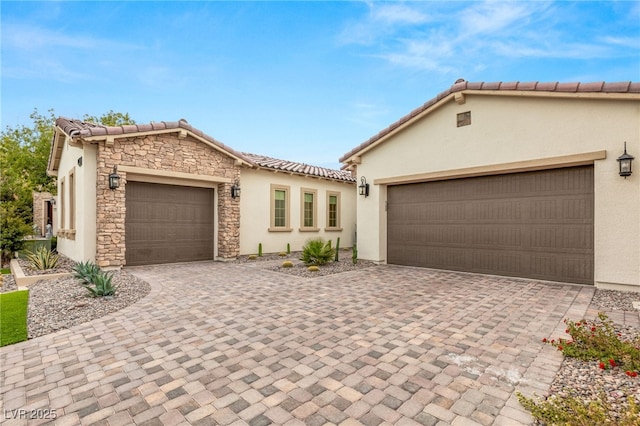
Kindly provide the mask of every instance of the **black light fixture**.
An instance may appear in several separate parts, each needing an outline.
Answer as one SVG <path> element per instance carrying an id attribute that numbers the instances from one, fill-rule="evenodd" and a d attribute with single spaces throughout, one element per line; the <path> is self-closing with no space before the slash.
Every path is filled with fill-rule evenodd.
<path id="1" fill-rule="evenodd" d="M 231 197 L 234 199 L 239 198 L 241 193 L 241 189 L 238 182 L 236 181 L 231 187 Z"/>
<path id="2" fill-rule="evenodd" d="M 361 183 L 359 186 L 359 195 L 363 195 L 366 197 L 368 197 L 369 193 L 369 185 L 366 181 L 366 178 L 363 176 L 361 179 Z"/>
<path id="3" fill-rule="evenodd" d="M 120 185 L 120 177 L 117 173 L 117 166 L 114 165 L 112 174 L 111 172 L 108 177 L 109 181 L 109 187 L 112 191 L 113 190 L 117 189 Z"/>
<path id="4" fill-rule="evenodd" d="M 626 140 L 624 146 L 624 153 L 620 157 L 616 158 L 619 163 L 619 175 L 624 177 L 625 179 L 632 174 L 632 162 L 635 157 L 627 153 L 626 144 Z"/>
<path id="5" fill-rule="evenodd" d="M 52 196 L 50 200 L 49 199 L 49 203 L 52 205 L 55 205 L 56 203 L 56 201 L 54 197 Z"/>

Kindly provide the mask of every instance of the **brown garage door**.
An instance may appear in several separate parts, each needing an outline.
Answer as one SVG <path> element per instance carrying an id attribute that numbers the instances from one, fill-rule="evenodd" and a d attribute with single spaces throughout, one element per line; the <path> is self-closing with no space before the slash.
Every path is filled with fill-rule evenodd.
<path id="1" fill-rule="evenodd" d="M 593 166 L 584 166 L 551 170 L 392 186 L 388 187 L 388 263 L 512 276 L 578 283 L 593 284 Z"/>
<path id="2" fill-rule="evenodd" d="M 214 190 L 209 188 L 201 188 L 137 182 L 127 182 L 126 187 L 126 220 L 125 225 L 126 265 L 137 265 L 206 260 L 213 259 L 214 218 Z"/>

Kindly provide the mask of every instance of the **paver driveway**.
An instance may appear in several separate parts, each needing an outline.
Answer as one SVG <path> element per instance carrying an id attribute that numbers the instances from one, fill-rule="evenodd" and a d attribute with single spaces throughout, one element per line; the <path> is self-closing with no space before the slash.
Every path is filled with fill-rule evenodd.
<path id="1" fill-rule="evenodd" d="M 394 424 L 513 425 L 532 422 L 515 398 L 515 391 L 544 393 L 562 362 L 560 353 L 540 344 L 541 338 L 563 332 L 562 317 L 582 317 L 594 292 L 589 287 L 384 265 L 310 280 L 245 265 L 203 262 L 199 263 L 131 268 L 131 272 L 152 284 L 152 293 L 141 302 L 96 321 L 2 349 L 2 408 L 5 425 L 27 423 L 10 419 L 19 410 L 56 409 L 56 424 L 153 425 L 198 424 Z"/>

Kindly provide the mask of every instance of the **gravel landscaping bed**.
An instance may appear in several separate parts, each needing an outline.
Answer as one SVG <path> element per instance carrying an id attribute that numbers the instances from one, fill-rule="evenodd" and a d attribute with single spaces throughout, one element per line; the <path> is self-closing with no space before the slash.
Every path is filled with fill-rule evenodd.
<path id="1" fill-rule="evenodd" d="M 252 259 L 247 256 L 240 256 L 234 263 L 251 264 L 266 269 L 287 274 L 311 278 L 316 277 L 357 270 L 377 266 L 374 262 L 363 260 L 359 260 L 354 264 L 351 257 L 352 253 L 350 249 L 341 249 L 338 263 L 334 261 L 324 265 L 320 266 L 318 271 L 309 271 L 307 266 L 299 260 L 302 252 L 293 252 L 285 256 L 281 256 L 277 253 L 266 254 Z M 282 263 L 286 261 L 292 261 L 293 267 L 283 267 Z"/>
<path id="2" fill-rule="evenodd" d="M 560 369 L 551 385 L 548 396 L 563 398 L 570 396 L 577 397 L 585 401 L 595 401 L 603 394 L 613 413 L 617 418 L 628 406 L 628 400 L 630 396 L 634 397 L 637 404 L 640 404 L 640 377 L 629 377 L 621 367 L 604 370 L 600 368 L 599 361 L 583 361 L 575 358 L 565 357 Z M 596 289 L 594 297 L 590 303 L 600 311 L 636 311 L 633 307 L 631 302 L 635 299 L 640 301 L 640 294 L 630 297 L 629 293 L 618 291 Z M 619 335 L 621 340 L 636 341 L 640 344 L 640 330 L 631 326 L 615 324 L 615 330 Z M 551 336 L 555 338 L 570 338 L 568 334 L 564 336 Z M 573 321 L 577 321 L 581 318 L 572 318 Z"/>
<path id="3" fill-rule="evenodd" d="M 149 284 L 135 277 L 124 270 L 114 271 L 112 283 L 117 286 L 116 295 L 108 297 L 91 297 L 89 291 L 82 285 L 80 280 L 71 277 L 67 277 L 50 280 L 41 280 L 29 286 L 28 325 L 28 338 L 30 339 L 90 321 L 99 318 L 133 304 L 147 295 L 150 290 Z M 71 272 L 75 263 L 64 256 L 60 256 L 58 267 L 45 271 L 39 271 L 32 269 L 26 261 L 20 260 L 21 267 L 26 275 L 44 275 L 51 273 Z M 5 275 L 0 292 L 4 292 L 18 290 L 13 275 Z"/>

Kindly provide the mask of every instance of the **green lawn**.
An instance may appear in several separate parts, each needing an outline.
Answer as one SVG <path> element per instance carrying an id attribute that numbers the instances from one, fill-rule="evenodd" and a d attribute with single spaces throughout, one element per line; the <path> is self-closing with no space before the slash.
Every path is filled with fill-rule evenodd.
<path id="1" fill-rule="evenodd" d="M 27 331 L 27 314 L 29 290 L 20 290 L 6 293 L 0 293 L 0 346 L 4 346 L 26 340 L 28 336 Z"/>

